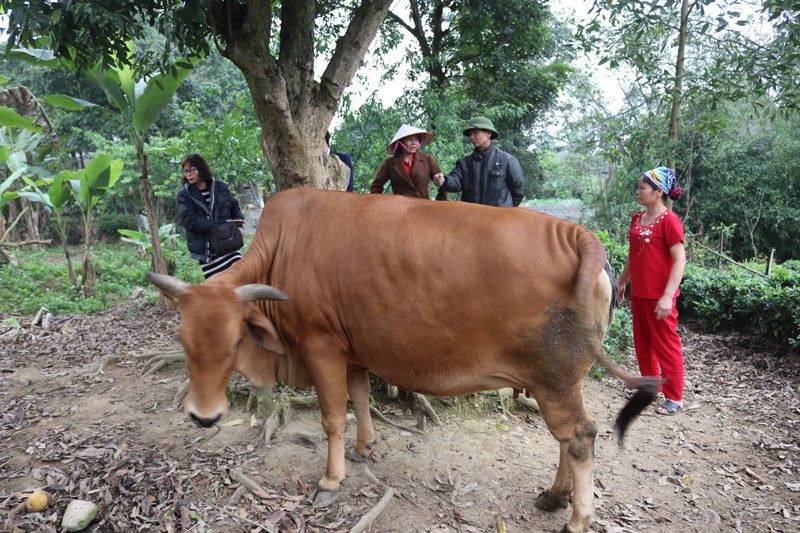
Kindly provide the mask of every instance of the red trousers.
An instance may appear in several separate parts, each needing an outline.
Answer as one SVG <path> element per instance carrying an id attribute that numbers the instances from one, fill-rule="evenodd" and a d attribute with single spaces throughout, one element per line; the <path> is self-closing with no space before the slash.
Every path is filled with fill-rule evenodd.
<path id="1" fill-rule="evenodd" d="M 683 398 L 684 376 L 684 366 L 681 340 L 677 332 L 677 310 L 674 299 L 672 311 L 664 320 L 657 320 L 655 315 L 656 299 L 648 299 L 630 296 L 633 323 L 634 345 L 640 371 L 643 376 L 661 376 L 665 381 L 662 386 L 662 391 L 666 399 L 680 402 Z"/>

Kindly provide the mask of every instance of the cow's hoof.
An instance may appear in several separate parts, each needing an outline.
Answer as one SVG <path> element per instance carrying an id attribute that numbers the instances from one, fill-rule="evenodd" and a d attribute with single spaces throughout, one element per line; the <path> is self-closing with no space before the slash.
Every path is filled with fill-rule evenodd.
<path id="1" fill-rule="evenodd" d="M 320 508 L 329 506 L 337 500 L 339 496 L 339 491 L 332 491 L 318 490 L 313 502 L 312 505 L 313 508 Z"/>
<path id="2" fill-rule="evenodd" d="M 567 495 L 557 496 L 548 491 L 544 491 L 535 499 L 534 505 L 539 509 L 550 512 L 565 508 L 568 506 L 569 499 Z"/>

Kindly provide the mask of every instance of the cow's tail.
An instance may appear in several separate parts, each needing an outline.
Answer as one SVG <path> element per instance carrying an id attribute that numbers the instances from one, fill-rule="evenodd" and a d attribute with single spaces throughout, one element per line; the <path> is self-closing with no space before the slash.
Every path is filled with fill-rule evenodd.
<path id="1" fill-rule="evenodd" d="M 635 393 L 628 401 L 619 414 L 614 425 L 621 446 L 626 431 L 631 422 L 649 405 L 655 400 L 661 380 L 656 377 L 635 375 L 625 370 L 609 358 L 598 341 L 590 303 L 594 298 L 599 273 L 605 269 L 612 284 L 612 306 L 616 296 L 613 290 L 614 282 L 606 267 L 608 261 L 605 247 L 593 234 L 584 230 L 578 235 L 578 248 L 580 256 L 580 263 L 576 287 L 576 295 L 578 312 L 585 339 L 596 362 L 602 365 L 613 375 L 625 383 L 628 387 L 636 389 Z"/>

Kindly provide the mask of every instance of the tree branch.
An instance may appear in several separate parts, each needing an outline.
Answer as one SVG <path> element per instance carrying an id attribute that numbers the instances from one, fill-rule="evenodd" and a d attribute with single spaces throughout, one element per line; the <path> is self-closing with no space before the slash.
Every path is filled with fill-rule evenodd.
<path id="1" fill-rule="evenodd" d="M 312 84 L 314 63 L 314 2 L 293 0 L 284 0 L 281 4 L 280 46 L 278 64 L 286 82 L 290 105 L 298 106 L 307 104 L 307 98 L 300 98 L 304 90 L 308 91 Z M 292 109 L 296 114 L 298 109 Z"/>
<path id="2" fill-rule="evenodd" d="M 392 0 L 363 0 L 356 10 L 345 33 L 338 41 L 332 58 L 322 76 L 318 94 L 319 101 L 329 112 L 332 118 L 343 91 L 350 82 L 376 34 L 390 7 Z"/>
<path id="3" fill-rule="evenodd" d="M 387 14 L 389 18 L 396 22 L 408 31 L 411 35 L 416 37 L 415 29 L 407 23 L 398 15 L 391 11 L 390 10 Z"/>
<path id="4" fill-rule="evenodd" d="M 53 240 L 47 239 L 48 240 L 34 239 L 30 240 L 13 242 L 0 241 L 0 247 L 20 247 L 28 245 L 34 245 L 38 244 L 47 245 L 51 245 Z"/>

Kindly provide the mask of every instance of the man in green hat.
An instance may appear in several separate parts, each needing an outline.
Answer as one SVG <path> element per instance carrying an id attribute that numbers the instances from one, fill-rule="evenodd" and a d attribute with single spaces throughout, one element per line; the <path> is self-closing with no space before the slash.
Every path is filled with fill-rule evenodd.
<path id="1" fill-rule="evenodd" d="M 500 136 L 489 119 L 485 117 L 474 117 L 462 132 L 474 146 L 474 151 L 458 161 L 453 171 L 446 176 L 440 173 L 434 176 L 434 182 L 441 191 L 452 192 L 460 192 L 462 201 L 502 207 L 518 206 L 524 197 L 525 180 L 520 163 L 514 156 L 492 145 L 492 140 Z"/>

